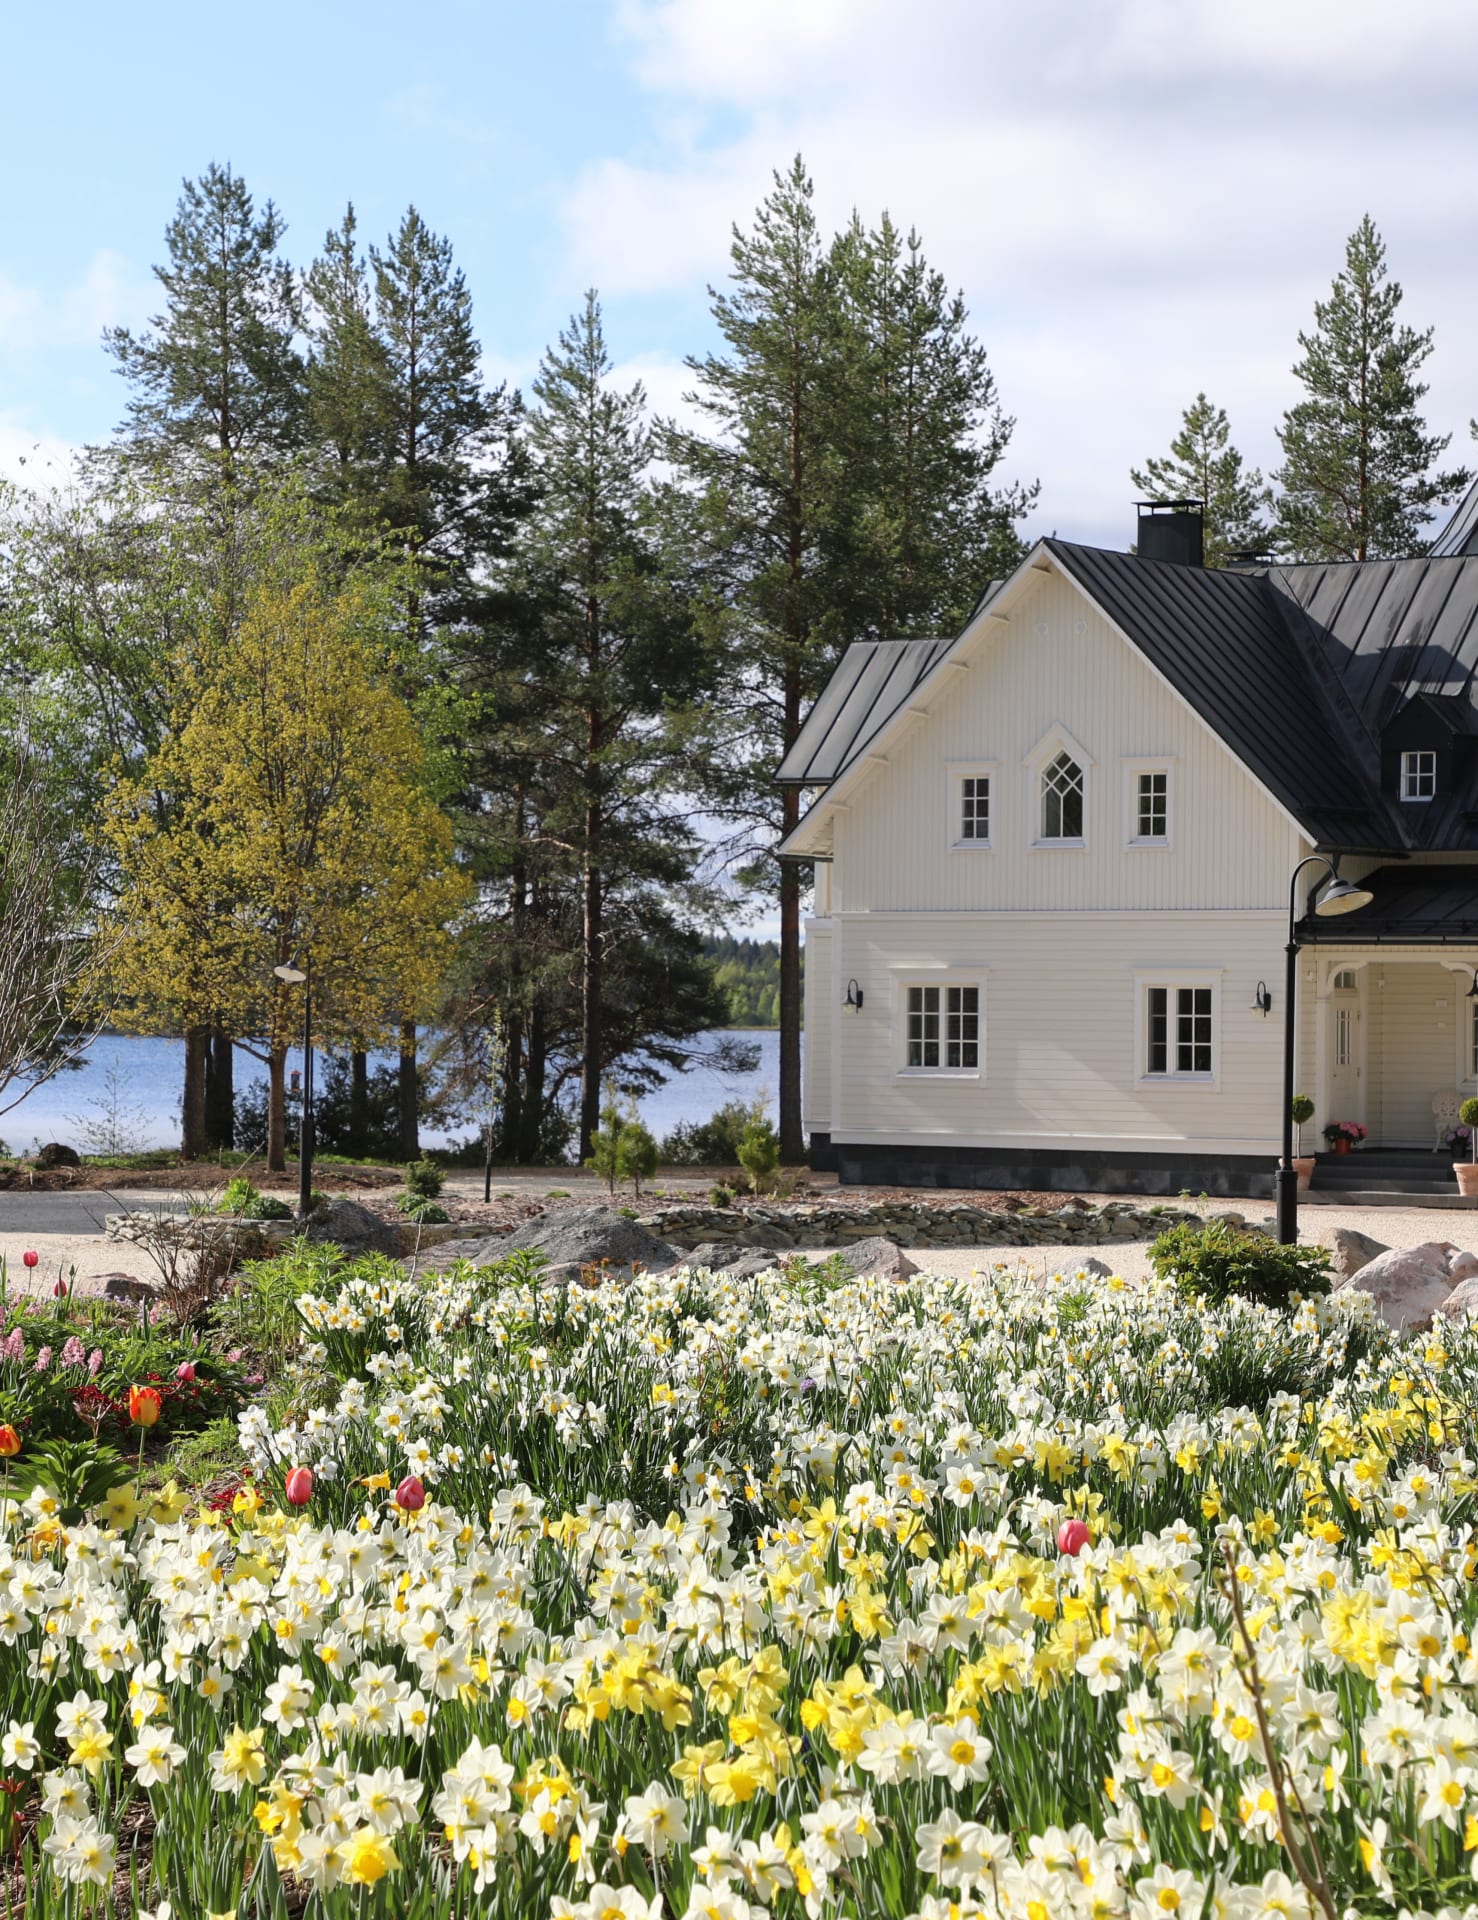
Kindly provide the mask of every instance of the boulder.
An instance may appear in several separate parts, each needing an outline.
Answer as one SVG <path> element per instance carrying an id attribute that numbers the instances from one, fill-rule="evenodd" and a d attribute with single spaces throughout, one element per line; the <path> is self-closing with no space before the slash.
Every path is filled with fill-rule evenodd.
<path id="1" fill-rule="evenodd" d="M 628 1269 L 637 1265 L 648 1270 L 667 1270 L 683 1258 L 678 1249 L 655 1236 L 647 1227 L 610 1207 L 594 1206 L 553 1211 L 533 1218 L 502 1238 L 482 1242 L 477 1257 L 480 1265 L 522 1249 L 542 1251 L 551 1267 L 599 1265 L 603 1260 Z"/>
<path id="2" fill-rule="evenodd" d="M 682 1256 L 681 1266 L 686 1269 L 704 1269 L 714 1272 L 724 1271 L 737 1263 L 743 1250 L 735 1245 L 712 1241 L 700 1243 Z"/>
<path id="3" fill-rule="evenodd" d="M 351 1252 L 380 1252 L 394 1255 L 401 1251 L 402 1229 L 359 1203 L 346 1197 L 333 1197 L 310 1215 L 303 1232 L 309 1242 L 335 1242 Z"/>
<path id="4" fill-rule="evenodd" d="M 1357 1290 L 1370 1294 L 1383 1319 L 1397 1331 L 1418 1332 L 1428 1329 L 1434 1315 L 1448 1300 L 1461 1281 L 1478 1276 L 1478 1257 L 1446 1242 L 1429 1242 L 1410 1249 L 1390 1249 L 1338 1282 L 1334 1291 Z"/>
<path id="5" fill-rule="evenodd" d="M 1092 1256 L 1078 1259 L 1069 1258 L 1044 1273 L 1043 1280 L 1071 1280 L 1081 1276 L 1093 1279 L 1106 1279 L 1112 1276 L 1113 1269 L 1098 1258 Z"/>
<path id="6" fill-rule="evenodd" d="M 155 1300 L 159 1294 L 159 1288 L 150 1282 L 121 1273 L 99 1275 L 104 1295 L 107 1299 L 135 1304 Z"/>
<path id="7" fill-rule="evenodd" d="M 1454 1290 L 1436 1311 L 1446 1320 L 1461 1321 L 1471 1313 L 1478 1311 L 1478 1277 L 1469 1277 L 1460 1282 Z"/>
<path id="8" fill-rule="evenodd" d="M 1330 1250 L 1333 1272 L 1340 1276 L 1351 1276 L 1386 1252 L 1390 1251 L 1389 1247 L 1370 1236 L 1348 1227 L 1332 1226 L 1321 1228 L 1314 1238 L 1316 1244 Z"/>
<path id="9" fill-rule="evenodd" d="M 42 1169 L 49 1170 L 60 1168 L 81 1168 L 81 1159 L 75 1149 L 58 1142 L 52 1142 L 41 1146 L 36 1156 L 37 1166 Z"/>
<path id="10" fill-rule="evenodd" d="M 875 1277 L 902 1279 L 919 1271 L 917 1266 L 895 1241 L 883 1236 L 876 1236 L 849 1244 L 841 1250 L 841 1257 L 857 1277 Z"/>

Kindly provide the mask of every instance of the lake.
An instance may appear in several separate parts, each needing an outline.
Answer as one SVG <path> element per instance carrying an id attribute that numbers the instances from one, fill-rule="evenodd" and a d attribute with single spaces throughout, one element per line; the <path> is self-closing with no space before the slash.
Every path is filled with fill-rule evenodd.
<path id="1" fill-rule="evenodd" d="M 141 1148 L 178 1145 L 184 1047 L 181 1039 L 105 1034 L 95 1041 L 80 1066 L 29 1092 L 22 1101 L 0 1117 L 0 1134 L 12 1152 L 29 1152 L 49 1140 L 80 1146 L 79 1123 L 96 1122 L 105 1108 L 114 1103 Z M 659 1141 L 680 1123 L 704 1120 L 725 1103 L 765 1096 L 772 1119 L 775 1115 L 778 1068 L 778 1034 L 775 1029 L 711 1034 L 707 1040 L 730 1039 L 759 1046 L 760 1064 L 753 1074 L 724 1073 L 710 1066 L 696 1065 L 637 1101 L 642 1119 Z M 238 1050 L 235 1068 L 238 1094 L 266 1077 L 264 1067 Z M 422 1140 L 426 1146 L 448 1146 L 451 1136 L 423 1127 Z M 301 1068 L 301 1050 L 292 1051 L 287 1069 Z M 470 1124 L 458 1130 L 464 1140 L 473 1129 Z"/>

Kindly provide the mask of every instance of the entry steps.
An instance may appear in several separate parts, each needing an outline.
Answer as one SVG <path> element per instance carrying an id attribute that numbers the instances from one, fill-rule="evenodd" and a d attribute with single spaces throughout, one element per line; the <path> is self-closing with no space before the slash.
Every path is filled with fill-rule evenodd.
<path id="1" fill-rule="evenodd" d="M 1345 1156 L 1328 1152 L 1317 1155 L 1310 1191 L 1301 1196 L 1301 1203 L 1362 1205 L 1369 1204 L 1470 1207 L 1478 1206 L 1478 1198 L 1464 1202 L 1459 1193 L 1450 1154 L 1415 1147 L 1356 1149 Z"/>

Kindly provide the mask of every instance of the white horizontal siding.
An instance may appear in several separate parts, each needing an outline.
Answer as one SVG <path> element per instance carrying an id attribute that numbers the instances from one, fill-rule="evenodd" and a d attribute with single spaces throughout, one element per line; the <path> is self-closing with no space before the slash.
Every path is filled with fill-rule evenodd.
<path id="1" fill-rule="evenodd" d="M 831 1130 L 838 1140 L 1084 1146 L 1275 1152 L 1278 1145 L 1282 1023 L 1251 1011 L 1256 981 L 1275 977 L 1285 931 L 1277 912 L 1130 914 L 841 914 L 834 917 L 836 977 L 856 977 L 864 990 L 864 1011 L 835 1024 L 837 1092 Z M 1219 1084 L 1147 1082 L 1140 1075 L 1137 973 L 1221 970 Z M 985 989 L 985 1070 L 977 1080 L 901 1074 L 899 986 L 914 971 L 982 979 Z"/>
<path id="2" fill-rule="evenodd" d="M 1004 624 L 985 623 L 966 670 L 948 676 L 928 711 L 910 719 L 836 820 L 832 910 L 1192 909 L 1276 907 L 1286 896 L 1287 876 L 1303 848 L 1295 827 L 1232 755 L 1071 583 L 1047 575 Z M 1063 727 L 1088 753 L 1085 849 L 1037 848 L 1038 773 L 1024 762 L 1054 726 Z M 1129 847 L 1127 760 L 1163 759 L 1171 771 L 1171 847 Z M 950 762 L 992 762 L 992 849 L 953 851 L 948 768 Z"/>

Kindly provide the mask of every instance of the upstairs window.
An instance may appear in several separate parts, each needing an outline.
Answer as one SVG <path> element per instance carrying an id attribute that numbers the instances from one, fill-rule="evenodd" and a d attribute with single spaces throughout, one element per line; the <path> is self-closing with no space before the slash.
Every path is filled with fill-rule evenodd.
<path id="1" fill-rule="evenodd" d="M 1401 798 L 1403 802 L 1425 802 L 1434 799 L 1436 790 L 1436 753 L 1432 750 L 1403 751 L 1401 758 Z"/>
<path id="2" fill-rule="evenodd" d="M 1146 1072 L 1153 1076 L 1174 1077 L 1209 1076 L 1213 1073 L 1213 990 L 1208 986 L 1152 986 L 1147 989 L 1147 1039 Z"/>
<path id="3" fill-rule="evenodd" d="M 908 986 L 906 994 L 906 1065 L 908 1069 L 942 1072 L 978 1073 L 980 1061 L 980 989 L 978 985 Z"/>
<path id="4" fill-rule="evenodd" d="M 1042 776 L 1042 812 L 1041 838 L 1046 843 L 1071 844 L 1082 842 L 1084 817 L 1084 778 L 1082 768 L 1068 753 L 1060 752 L 1046 767 Z"/>
<path id="5" fill-rule="evenodd" d="M 960 809 L 958 827 L 958 837 L 961 843 L 974 844 L 988 843 L 990 837 L 990 781 L 988 776 L 964 776 L 960 784 Z"/>
<path id="6" fill-rule="evenodd" d="M 1136 778 L 1135 839 L 1141 842 L 1152 843 L 1167 841 L 1169 833 L 1169 776 L 1166 770 L 1140 771 Z"/>

